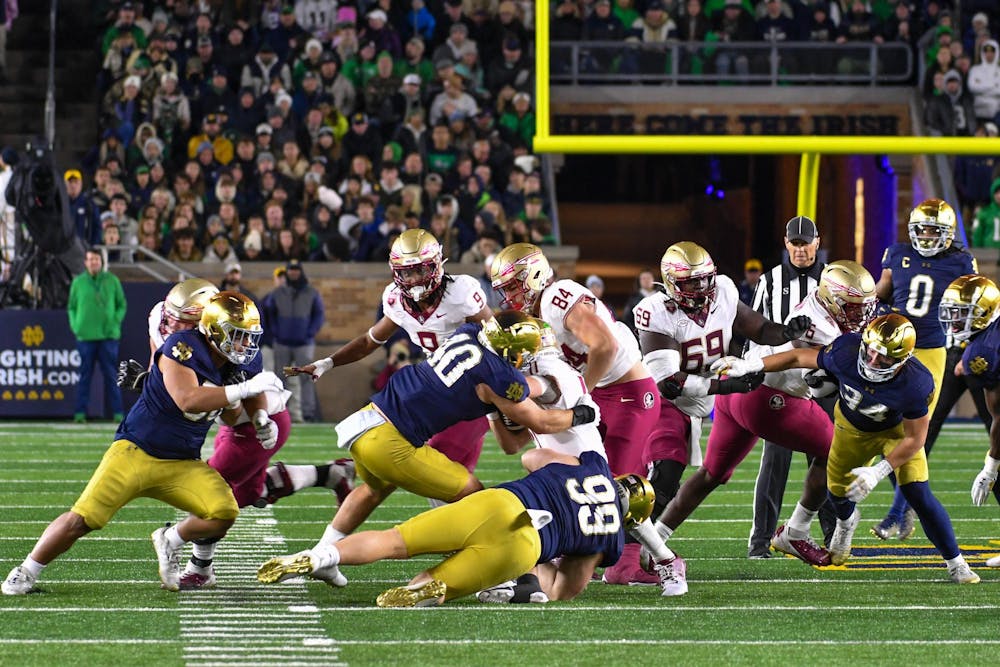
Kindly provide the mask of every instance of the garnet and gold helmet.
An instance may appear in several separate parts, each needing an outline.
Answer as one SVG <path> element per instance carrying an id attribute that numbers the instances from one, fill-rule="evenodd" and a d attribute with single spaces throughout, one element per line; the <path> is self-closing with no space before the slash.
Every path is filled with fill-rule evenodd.
<path id="1" fill-rule="evenodd" d="M 498 313 L 492 318 L 483 322 L 483 335 L 491 348 L 515 367 L 519 368 L 526 363 L 531 356 L 538 352 L 542 344 L 542 334 L 539 321 L 523 312 L 512 310 L 506 310 Z"/>
<path id="2" fill-rule="evenodd" d="M 192 328 L 199 323 L 204 306 L 214 296 L 219 293 L 219 289 L 209 281 L 198 278 L 190 278 L 176 284 L 168 293 L 164 300 L 160 325 L 170 333 L 185 329 Z"/>
<path id="3" fill-rule="evenodd" d="M 922 256 L 927 257 L 936 255 L 950 247 L 954 239 L 957 223 L 957 218 L 954 210 L 948 203 L 940 199 L 927 199 L 912 210 L 909 219 L 908 227 L 912 247 Z"/>
<path id="4" fill-rule="evenodd" d="M 263 331 L 258 309 L 252 300 L 240 293 L 232 291 L 223 291 L 212 297 L 205 306 L 200 319 L 199 330 L 205 335 L 212 347 L 232 363 L 240 365 L 246 364 L 253 360 L 259 351 L 259 341 Z"/>
<path id="5" fill-rule="evenodd" d="M 874 280 L 870 273 L 861 265 L 851 260 L 838 260 L 827 265 L 821 273 L 816 295 L 817 300 L 830 314 L 843 332 L 859 332 L 874 315 L 877 304 L 877 299 Z"/>
<path id="6" fill-rule="evenodd" d="M 893 313 L 878 317 L 870 322 L 865 328 L 862 334 L 862 343 L 859 348 L 858 371 L 865 378 L 874 382 L 884 382 L 893 378 L 912 355 L 915 347 L 916 333 L 912 323 L 904 316 Z"/>
<path id="7" fill-rule="evenodd" d="M 950 335 L 958 342 L 963 343 L 987 327 L 1000 316 L 1000 290 L 994 282 L 985 276 L 973 274 L 958 277 L 947 287 L 942 296 L 939 307 L 939 320 L 946 336 Z"/>
<path id="8" fill-rule="evenodd" d="M 392 271 L 394 282 L 406 296 L 416 301 L 426 300 L 441 286 L 444 275 L 444 264 L 442 247 L 435 237 L 428 231 L 421 229 L 407 229 L 393 243 L 390 250 L 389 264 Z"/>
<path id="9" fill-rule="evenodd" d="M 697 243 L 685 241 L 671 245 L 664 254 L 661 260 L 661 271 L 663 282 L 667 294 L 693 321 L 703 326 L 716 296 L 716 267 L 709 253 Z"/>
<path id="10" fill-rule="evenodd" d="M 491 279 L 493 288 L 499 292 L 503 298 L 505 307 L 520 311 L 530 312 L 541 293 L 553 278 L 553 272 L 548 261 L 539 247 L 528 243 L 516 243 L 503 248 L 495 257 L 491 269 Z"/>
<path id="11" fill-rule="evenodd" d="M 655 502 L 655 491 L 649 481 L 645 477 L 631 473 L 617 476 L 614 479 L 618 487 L 619 507 L 621 511 L 623 523 L 626 528 L 639 524 L 649 518 L 652 513 Z"/>

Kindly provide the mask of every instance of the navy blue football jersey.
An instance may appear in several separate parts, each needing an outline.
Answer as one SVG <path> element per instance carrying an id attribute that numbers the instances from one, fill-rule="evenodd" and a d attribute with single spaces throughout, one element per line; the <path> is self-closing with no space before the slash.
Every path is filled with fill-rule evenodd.
<path id="1" fill-rule="evenodd" d="M 551 463 L 519 480 L 504 483 L 497 486 L 515 494 L 528 509 L 546 510 L 552 514 L 552 521 L 540 529 L 541 552 L 538 563 L 547 562 L 558 556 L 604 554 L 600 567 L 612 566 L 620 557 L 625 542 L 616 486 L 606 460 L 598 452 L 588 451 L 580 454 L 578 466 Z"/>
<path id="2" fill-rule="evenodd" d="M 994 322 L 983 331 L 971 338 L 962 354 L 962 362 L 964 373 L 976 385 L 987 388 L 995 388 L 1000 381 L 1000 320 Z"/>
<path id="3" fill-rule="evenodd" d="M 494 405 L 484 403 L 477 397 L 476 386 L 481 383 L 488 384 L 496 394 L 518 403 L 528 397 L 529 391 L 524 375 L 479 340 L 480 323 L 468 323 L 461 326 L 423 362 L 403 368 L 392 374 L 386 387 L 372 397 L 372 401 L 408 441 L 420 447 L 432 436 L 459 422 L 482 417 L 495 409 Z"/>
<path id="4" fill-rule="evenodd" d="M 945 336 L 938 321 L 938 309 L 941 296 L 950 283 L 960 276 L 977 272 L 975 259 L 965 250 L 954 246 L 932 257 L 922 257 L 909 243 L 898 243 L 886 248 L 882 261 L 882 268 L 892 270 L 892 308 L 907 317 L 916 328 L 916 348 L 933 348 L 946 346 Z"/>
<path id="5" fill-rule="evenodd" d="M 891 380 L 883 382 L 873 382 L 862 376 L 858 368 L 859 351 L 861 344 L 861 334 L 844 334 L 820 351 L 817 360 L 817 365 L 839 380 L 839 404 L 845 418 L 858 430 L 866 432 L 875 432 L 889 429 L 897 425 L 904 419 L 917 419 L 926 415 L 934 389 L 933 377 L 928 369 L 915 357 L 911 357 Z"/>
<path id="6" fill-rule="evenodd" d="M 201 386 L 223 386 L 229 374 L 236 370 L 245 371 L 248 378 L 262 371 L 262 361 L 259 354 L 248 364 L 237 366 L 228 362 L 217 368 L 212 359 L 209 344 L 203 334 L 194 329 L 171 334 L 155 354 L 153 366 L 144 384 L 140 397 L 118 428 L 115 439 L 124 439 L 134 443 L 151 456 L 163 459 L 198 459 L 206 434 L 221 410 L 201 413 L 186 413 L 179 408 L 167 392 L 158 363 L 161 356 L 166 355 L 174 361 L 194 371 Z"/>

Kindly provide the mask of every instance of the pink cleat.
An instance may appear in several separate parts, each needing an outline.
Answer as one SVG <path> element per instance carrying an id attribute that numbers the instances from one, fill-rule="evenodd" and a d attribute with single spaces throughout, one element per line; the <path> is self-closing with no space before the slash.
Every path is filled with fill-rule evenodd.
<path id="1" fill-rule="evenodd" d="M 647 572 L 640 567 L 639 556 L 641 546 L 637 543 L 629 543 L 624 545 L 622 555 L 616 564 L 605 569 L 602 579 L 604 583 L 618 585 L 660 585 L 660 580 L 658 576 Z"/>
<path id="2" fill-rule="evenodd" d="M 774 534 L 771 541 L 771 545 L 774 550 L 793 556 L 812 566 L 823 567 L 831 564 L 830 553 L 807 536 L 803 539 L 795 539 L 790 537 L 786 525 L 780 525 Z"/>

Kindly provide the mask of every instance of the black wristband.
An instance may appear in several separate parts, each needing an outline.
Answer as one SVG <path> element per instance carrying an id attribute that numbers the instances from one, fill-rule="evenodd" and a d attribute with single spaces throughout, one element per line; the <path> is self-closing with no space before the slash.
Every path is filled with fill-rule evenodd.
<path id="1" fill-rule="evenodd" d="M 593 407 L 586 405 L 577 405 L 572 408 L 573 416 L 571 427 L 573 427 L 594 422 L 596 419 L 596 412 Z"/>

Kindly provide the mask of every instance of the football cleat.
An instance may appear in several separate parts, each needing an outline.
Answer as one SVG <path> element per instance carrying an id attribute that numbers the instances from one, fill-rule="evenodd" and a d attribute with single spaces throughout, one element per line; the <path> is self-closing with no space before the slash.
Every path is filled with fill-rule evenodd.
<path id="1" fill-rule="evenodd" d="M 904 513 L 903 517 L 900 523 L 897 537 L 901 542 L 912 536 L 915 531 L 917 515 L 914 509 L 908 508 Z"/>
<path id="2" fill-rule="evenodd" d="M 969 565 L 963 560 L 953 566 L 948 567 L 949 576 L 954 583 L 965 584 L 974 584 L 980 582 L 980 578 L 976 573 L 972 571 Z"/>
<path id="3" fill-rule="evenodd" d="M 311 575 L 315 569 L 312 562 L 310 550 L 306 550 L 294 554 L 275 557 L 262 564 L 256 573 L 258 581 L 268 584 L 277 583 L 288 579 L 305 575 Z"/>
<path id="4" fill-rule="evenodd" d="M 686 580 L 686 562 L 676 553 L 674 558 L 653 563 L 652 568 L 654 573 L 658 578 L 661 589 L 661 596 L 670 597 L 683 595 L 688 592 L 688 586 Z"/>
<path id="5" fill-rule="evenodd" d="M 793 556 L 810 565 L 822 567 L 832 564 L 828 550 L 815 543 L 809 536 L 801 539 L 792 538 L 789 534 L 786 524 L 778 527 L 771 541 L 771 545 L 774 550 Z"/>
<path id="6" fill-rule="evenodd" d="M 515 580 L 509 580 L 490 588 L 477 592 L 477 598 L 481 603 L 502 604 L 510 603 L 517 604 L 530 603 L 543 604 L 549 602 L 548 596 L 541 588 L 536 575 L 526 574 Z"/>
<path id="7" fill-rule="evenodd" d="M 385 608 L 424 607 L 440 605 L 447 589 L 446 584 L 439 580 L 431 579 L 422 583 L 389 589 L 378 596 L 376 600 L 377 606 Z"/>
<path id="8" fill-rule="evenodd" d="M 853 536 L 860 520 L 860 512 L 856 507 L 854 511 L 846 521 L 838 519 L 836 528 L 830 542 L 829 550 L 831 565 L 842 565 L 850 558 Z"/>
<path id="9" fill-rule="evenodd" d="M 7 577 L 2 584 L 2 593 L 5 595 L 25 595 L 35 590 L 36 577 L 21 566 L 17 566 L 11 570 Z"/>
<path id="10" fill-rule="evenodd" d="M 986 560 L 984 564 L 988 567 L 994 567 L 992 568 L 1000 567 L 1000 555 L 992 557 Z"/>
<path id="11" fill-rule="evenodd" d="M 330 473 L 327 480 L 327 487 L 331 489 L 335 494 L 338 500 L 338 504 L 342 505 L 347 497 L 354 488 L 355 472 L 355 464 L 353 460 L 349 458 L 341 458 L 334 461 L 330 462 Z"/>
<path id="12" fill-rule="evenodd" d="M 167 590 L 174 591 L 179 591 L 180 567 L 180 559 L 182 547 L 172 548 L 164 535 L 171 525 L 167 525 L 157 529 L 150 535 L 157 555 L 159 575 L 161 580 L 161 587 Z"/>
<path id="13" fill-rule="evenodd" d="M 261 508 L 265 507 L 269 504 L 274 504 L 280 499 L 295 494 L 295 489 L 290 476 L 284 463 L 279 461 L 273 465 L 268 467 L 265 477 L 265 487 L 264 491 L 265 495 L 261 498 L 254 502 L 255 506 Z"/>
<path id="14" fill-rule="evenodd" d="M 872 535 L 882 540 L 886 540 L 895 537 L 899 534 L 899 523 L 891 517 L 887 516 L 880 522 L 871 527 L 870 531 Z"/>
<path id="15" fill-rule="evenodd" d="M 179 582 L 179 590 L 196 590 L 215 587 L 217 582 L 213 567 L 210 566 L 206 568 L 198 568 L 201 572 L 193 570 L 187 570 L 180 575 Z"/>
<path id="16" fill-rule="evenodd" d="M 643 570 L 640 563 L 640 552 L 641 546 L 637 543 L 629 543 L 624 545 L 623 551 L 617 563 L 605 569 L 602 579 L 604 583 L 616 585 L 657 585 L 661 582 L 656 575 Z"/>

